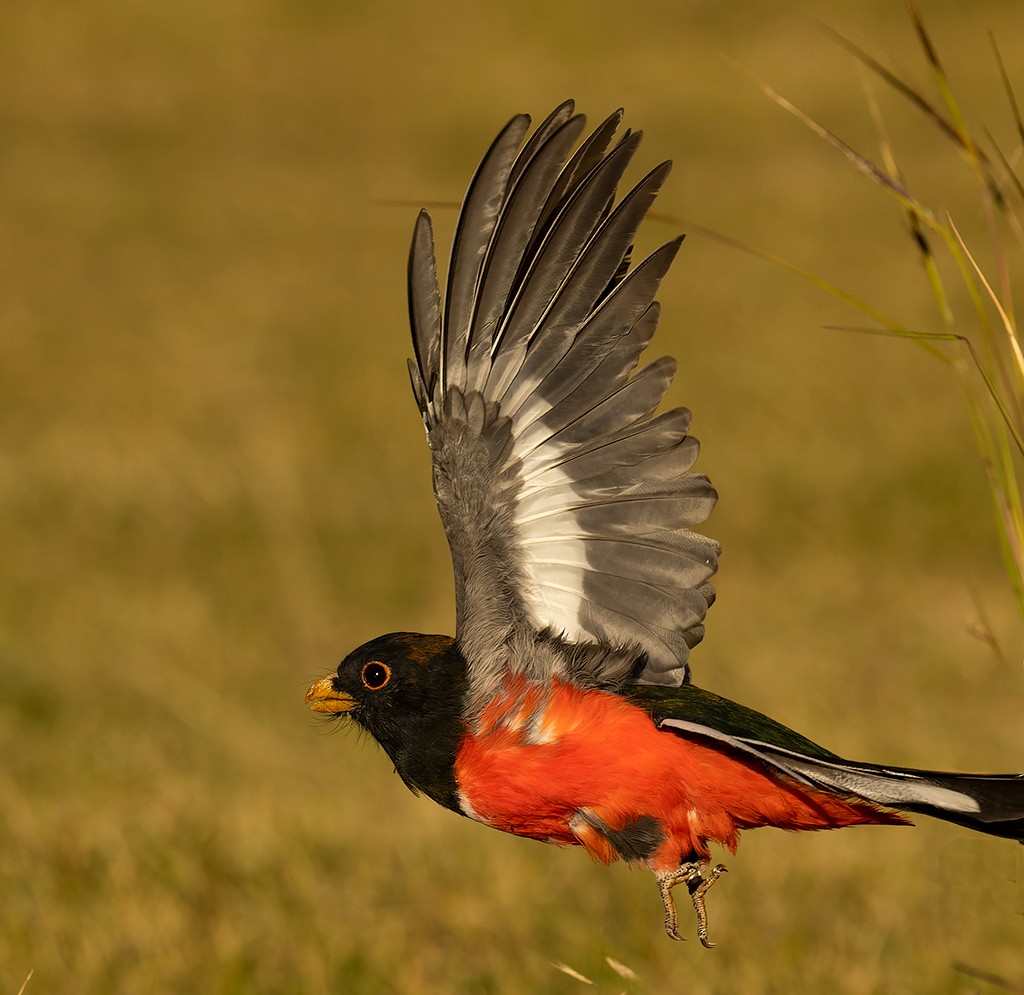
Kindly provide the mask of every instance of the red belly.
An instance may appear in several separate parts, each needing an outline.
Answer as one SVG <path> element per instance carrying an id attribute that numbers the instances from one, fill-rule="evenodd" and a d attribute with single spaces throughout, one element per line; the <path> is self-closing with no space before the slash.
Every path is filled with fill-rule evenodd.
<path id="1" fill-rule="evenodd" d="M 613 693 L 583 689 L 558 681 L 545 685 L 529 684 L 520 677 L 508 680 L 502 692 L 484 711 L 477 731 L 463 738 L 454 769 L 467 814 L 493 827 L 513 834 L 564 844 L 582 844 L 599 860 L 616 859 L 605 841 L 571 831 L 570 821 L 581 809 L 595 813 L 605 825 L 617 830 L 644 817 L 656 819 L 666 840 L 648 863 L 656 870 L 671 869 L 694 853 L 706 858 L 710 841 L 735 849 L 739 830 L 765 825 L 805 830 L 894 821 L 894 817 L 865 803 L 845 800 L 782 779 L 775 771 L 717 744 L 714 739 L 684 738 L 658 728 L 646 712 Z"/>

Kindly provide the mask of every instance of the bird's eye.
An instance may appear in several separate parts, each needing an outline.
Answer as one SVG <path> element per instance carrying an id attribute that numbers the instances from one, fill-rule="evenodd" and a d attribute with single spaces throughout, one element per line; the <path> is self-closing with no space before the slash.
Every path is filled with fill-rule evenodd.
<path id="1" fill-rule="evenodd" d="M 376 690 L 381 688 L 388 683 L 391 675 L 390 668 L 384 664 L 376 661 L 372 661 L 364 665 L 361 675 L 364 686 L 371 690 Z"/>

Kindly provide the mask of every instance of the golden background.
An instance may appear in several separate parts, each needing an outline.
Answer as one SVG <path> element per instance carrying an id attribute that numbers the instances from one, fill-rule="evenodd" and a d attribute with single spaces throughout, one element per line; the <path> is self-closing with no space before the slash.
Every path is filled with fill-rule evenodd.
<path id="1" fill-rule="evenodd" d="M 677 163 L 657 211 L 730 234 L 809 268 L 920 328 L 936 327 L 935 309 L 897 206 L 756 88 L 753 72 L 871 157 L 879 157 L 866 86 L 879 102 L 912 185 L 952 211 L 970 238 L 985 236 L 964 167 L 923 118 L 876 82 L 820 28 L 824 21 L 927 87 L 930 81 L 902 4 L 813 2 L 449 3 L 200 0 L 5 0 L 0 19 L 0 992 L 38 993 L 577 992 L 587 987 L 551 966 L 566 962 L 608 992 L 996 992 L 980 973 L 1024 986 L 1024 862 L 1020 848 L 938 824 L 796 837 L 752 832 L 708 902 L 716 951 L 666 940 L 652 877 L 488 831 L 408 794 L 372 742 L 322 725 L 303 708 L 304 688 L 362 640 L 390 630 L 450 631 L 453 615 L 449 558 L 430 494 L 428 458 L 406 376 L 405 254 L 417 206 L 430 202 L 443 245 L 476 160 L 513 112 L 542 115 L 568 95 L 597 122 L 618 105 L 646 136 L 633 178 L 664 157 Z M 696 682 L 762 710 L 850 758 L 953 769 L 1024 770 L 1021 626 L 1002 567 L 986 478 L 952 372 L 910 343 L 824 329 L 864 317 L 774 266 L 693 234 L 660 292 L 665 315 L 653 350 L 681 359 L 669 402 L 692 406 L 705 469 L 722 495 L 708 529 L 725 547 L 706 639 L 693 656 Z M 923 11 L 971 122 L 1015 143 L 987 32 L 997 37 L 1011 78 L 1024 90 L 1024 19 L 1016 2 L 930 2 Z M 649 221 L 641 248 L 672 238 L 679 223 Z M 604 958 L 628 964 L 639 980 L 622 979 Z"/>

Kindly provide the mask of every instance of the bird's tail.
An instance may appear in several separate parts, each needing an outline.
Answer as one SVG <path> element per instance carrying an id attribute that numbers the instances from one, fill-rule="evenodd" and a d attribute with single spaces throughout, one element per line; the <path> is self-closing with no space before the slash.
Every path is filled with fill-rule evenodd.
<path id="1" fill-rule="evenodd" d="M 991 835 L 1024 842 L 1024 774 L 965 774 L 886 766 L 846 760 L 763 715 L 690 685 L 675 689 L 644 688 L 635 693 L 658 718 L 658 727 L 682 736 L 701 736 L 720 741 L 755 757 L 787 777 L 832 794 L 843 795 L 899 811 L 921 813 Z M 670 709 L 689 714 L 661 716 L 657 712 Z M 701 722 L 691 718 L 700 714 Z"/>
<path id="2" fill-rule="evenodd" d="M 842 792 L 877 804 L 904 811 L 924 814 L 991 835 L 1024 841 L 1024 774 L 964 774 L 885 766 L 851 761 L 813 758 L 777 747 L 758 743 L 757 752 L 767 755 L 780 768 L 791 771 L 802 779 L 832 792 Z"/>

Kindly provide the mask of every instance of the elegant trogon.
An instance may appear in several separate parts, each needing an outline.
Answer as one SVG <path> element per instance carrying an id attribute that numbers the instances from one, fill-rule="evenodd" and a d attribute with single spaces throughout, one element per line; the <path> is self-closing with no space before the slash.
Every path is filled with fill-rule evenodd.
<path id="1" fill-rule="evenodd" d="M 408 787 L 473 820 L 522 837 L 583 847 L 598 861 L 625 860 L 655 872 L 670 937 L 679 938 L 672 886 L 685 882 L 696 911 L 700 940 L 710 946 L 703 896 L 725 867 L 711 864 L 712 843 L 735 850 L 741 830 L 765 826 L 804 830 L 906 822 L 903 812 L 925 813 L 985 833 L 1021 840 L 1024 835 L 1024 774 L 969 776 L 846 761 L 769 718 L 691 684 L 688 655 L 702 637 L 720 545 L 698 532 L 717 499 L 708 478 L 691 470 L 698 452 L 689 410 L 657 410 L 676 370 L 670 357 L 637 366 L 659 323 L 658 288 L 682 243 L 676 238 L 633 265 L 633 238 L 669 172 L 668 162 L 654 168 L 619 200 L 615 192 L 642 136 L 629 130 L 616 139 L 621 113 L 612 114 L 581 142 L 586 120 L 566 101 L 528 136 L 530 118 L 515 116 L 489 147 L 470 184 L 458 218 L 443 296 L 439 286 L 430 218 L 419 213 L 407 267 L 414 357 L 408 368 L 432 456 L 434 492 L 453 558 L 456 601 L 456 637 L 399 632 L 368 641 L 308 690 L 313 711 L 349 716 L 380 743 Z"/>

